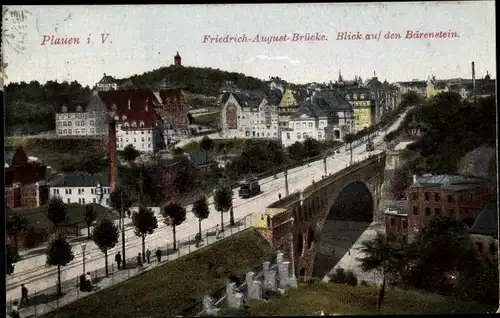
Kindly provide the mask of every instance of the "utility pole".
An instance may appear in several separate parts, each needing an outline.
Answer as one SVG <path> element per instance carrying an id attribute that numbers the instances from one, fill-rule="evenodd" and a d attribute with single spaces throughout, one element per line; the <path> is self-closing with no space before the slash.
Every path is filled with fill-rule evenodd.
<path id="1" fill-rule="evenodd" d="M 352 165 L 353 157 L 353 155 L 352 142 L 350 144 L 350 165 Z"/>
<path id="2" fill-rule="evenodd" d="M 288 178 L 288 170 L 286 166 L 285 169 L 284 173 L 285 181 L 285 196 L 288 196 L 289 195 Z"/>
<path id="3" fill-rule="evenodd" d="M 323 159 L 324 166 L 325 178 L 327 175 L 327 156 L 325 153 L 325 157 Z"/>
<path id="4" fill-rule="evenodd" d="M 120 217 L 122 221 L 121 223 L 122 229 L 121 227 L 122 233 L 122 257 L 123 269 L 126 269 L 126 265 L 125 246 L 125 233 L 124 218 L 123 199 L 123 192 L 121 191 L 120 190 L 121 209 L 120 213 Z"/>

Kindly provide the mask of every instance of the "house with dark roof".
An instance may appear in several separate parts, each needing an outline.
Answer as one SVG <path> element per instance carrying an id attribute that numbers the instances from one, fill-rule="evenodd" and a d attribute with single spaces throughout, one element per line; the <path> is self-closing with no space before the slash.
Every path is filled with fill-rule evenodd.
<path id="1" fill-rule="evenodd" d="M 12 147 L 6 146 L 4 152 L 5 194 L 5 198 L 7 206 L 12 208 L 19 207 L 34 207 L 42 205 L 46 202 L 48 195 L 45 184 L 48 175 L 47 170 L 47 166 L 36 162 L 30 162 L 22 147 Z"/>
<path id="2" fill-rule="evenodd" d="M 104 73 L 103 76 L 99 82 L 97 82 L 96 87 L 97 90 L 102 91 L 116 90 L 118 86 L 115 78 Z"/>
<path id="3" fill-rule="evenodd" d="M 325 90 L 313 91 L 312 96 L 305 101 L 300 103 L 296 115 L 290 119 L 288 127 L 282 129 L 281 138 L 283 145 L 288 146 L 298 141 L 302 141 L 308 138 L 320 140 L 341 140 L 345 135 L 353 130 L 353 109 L 351 105 L 343 99 L 341 95 L 336 91 L 324 89 Z"/>
<path id="4" fill-rule="evenodd" d="M 77 203 L 81 204 L 98 203 L 104 206 L 110 207 L 110 189 L 108 175 L 107 173 L 92 174 L 78 173 L 70 173 L 66 174 L 62 174 L 55 177 L 49 182 L 49 189 L 50 197 L 60 197 L 64 203 Z"/>
<path id="5" fill-rule="evenodd" d="M 275 139 L 279 139 L 279 117 L 278 106 L 282 97 L 281 91 L 277 89 L 272 89 L 266 93 L 256 92 L 232 93 L 224 93 L 221 99 L 221 124 L 222 132 L 226 137 L 233 138 L 254 138 Z"/>
<path id="6" fill-rule="evenodd" d="M 93 109 L 88 107 L 89 103 L 83 102 L 69 102 L 67 103 L 61 104 L 56 114 L 56 135 L 62 137 L 79 137 L 83 138 L 91 136 L 105 136 L 107 132 L 107 127 L 99 123 L 100 113 Z"/>
<path id="7" fill-rule="evenodd" d="M 485 258 L 496 258 L 498 249 L 498 204 L 496 200 L 488 201 L 483 209 L 477 217 L 469 231 L 471 239 L 474 243 L 479 256 Z"/>
<path id="8" fill-rule="evenodd" d="M 163 125 L 161 118 L 157 113 L 156 109 L 160 103 L 151 90 L 141 89 L 143 90 L 122 90 L 98 92 L 98 97 L 106 107 L 107 111 L 113 113 L 113 119 L 116 123 L 116 130 L 117 150 L 122 150 L 129 144 L 133 145 L 136 150 L 143 152 L 149 152 L 158 150 L 164 148 Z"/>

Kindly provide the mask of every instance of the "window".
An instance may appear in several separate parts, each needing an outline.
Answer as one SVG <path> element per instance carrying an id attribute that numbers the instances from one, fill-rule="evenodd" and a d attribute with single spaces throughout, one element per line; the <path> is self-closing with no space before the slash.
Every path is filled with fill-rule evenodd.
<path id="1" fill-rule="evenodd" d="M 94 194 L 95 189 L 93 188 L 91 188 L 91 194 Z"/>
<path id="2" fill-rule="evenodd" d="M 391 227 L 395 226 L 395 220 L 396 219 L 392 218 L 390 220 Z"/>
<path id="3" fill-rule="evenodd" d="M 145 125 L 143 121 L 140 122 L 140 126 L 142 129 Z"/>
<path id="4" fill-rule="evenodd" d="M 92 201 L 93 203 L 97 203 L 96 200 L 96 198 L 93 198 Z"/>
<path id="5" fill-rule="evenodd" d="M 85 204 L 85 198 L 82 198 L 82 204 Z"/>
<path id="6" fill-rule="evenodd" d="M 65 121 L 62 122 L 62 123 L 65 128 L 67 126 L 67 122 Z"/>
<path id="7" fill-rule="evenodd" d="M 105 200 L 107 206 L 111 205 L 110 204 L 110 199 L 108 198 L 106 198 L 106 202 Z"/>
<path id="8" fill-rule="evenodd" d="M 346 95 L 346 100 L 350 100 L 350 95 Z"/>
<path id="9" fill-rule="evenodd" d="M 63 134 L 67 134 L 67 129 L 64 129 L 63 132 Z"/>
<path id="10" fill-rule="evenodd" d="M 59 134 L 63 134 L 63 130 L 61 129 L 59 130 L 58 131 Z"/>
<path id="11" fill-rule="evenodd" d="M 68 134 L 72 134 L 72 129 L 68 129 Z"/>
<path id="12" fill-rule="evenodd" d="M 150 142 L 151 141 L 151 137 L 148 137 L 148 141 Z"/>
<path id="13" fill-rule="evenodd" d="M 82 188 L 81 189 L 81 193 L 84 194 L 84 190 L 86 189 Z"/>
<path id="14" fill-rule="evenodd" d="M 82 128 L 81 131 L 82 134 L 85 134 L 86 133 L 86 129 L 84 128 Z"/>
<path id="15" fill-rule="evenodd" d="M 152 147 L 152 145 L 150 143 L 148 147 L 149 147 L 150 150 Z"/>
<path id="16" fill-rule="evenodd" d="M 78 203 L 81 204 L 82 202 L 81 203 L 81 198 L 78 198 Z"/>
<path id="17" fill-rule="evenodd" d="M 434 212 L 436 216 L 440 216 L 441 214 L 441 209 L 439 208 L 435 208 L 435 212 Z"/>
<path id="18" fill-rule="evenodd" d="M 136 138 L 135 137 L 133 141 L 134 141 L 135 144 L 136 142 Z"/>
<path id="19" fill-rule="evenodd" d="M 145 138 L 143 137 L 141 137 L 141 142 L 144 142 L 145 140 Z"/>
<path id="20" fill-rule="evenodd" d="M 474 200 L 474 193 L 470 193 L 470 199 L 471 201 Z"/>
<path id="21" fill-rule="evenodd" d="M 296 128 L 300 128 L 300 123 L 297 123 L 295 124 Z"/>
<path id="22" fill-rule="evenodd" d="M 426 207 L 425 210 L 425 214 L 426 216 L 430 216 L 431 212 L 430 208 L 428 207 Z"/>
<path id="23" fill-rule="evenodd" d="M 90 120 L 89 123 L 90 126 L 94 126 L 94 120 Z"/>
<path id="24" fill-rule="evenodd" d="M 67 201 L 68 205 L 70 203 L 70 199 L 68 197 Z"/>
<path id="25" fill-rule="evenodd" d="M 56 195 L 57 193 L 57 189 L 53 189 L 53 194 Z"/>
<path id="26" fill-rule="evenodd" d="M 447 196 L 447 201 L 448 203 L 452 203 L 453 201 L 453 196 L 449 194 Z"/>
<path id="27" fill-rule="evenodd" d="M 401 224 L 403 229 L 407 229 L 407 221 L 403 219 L 402 221 L 401 219 Z"/>
<path id="28" fill-rule="evenodd" d="M 302 125 L 303 128 L 306 128 L 307 127 L 307 123 L 305 122 L 303 122 Z"/>
<path id="29" fill-rule="evenodd" d="M 425 201 L 429 201 L 430 194 L 427 192 L 425 192 L 424 196 L 425 194 Z"/>
<path id="30" fill-rule="evenodd" d="M 360 99 L 364 99 L 365 98 L 364 94 L 361 93 L 360 95 Z"/>
<path id="31" fill-rule="evenodd" d="M 72 126 L 72 122 L 70 121 L 68 121 L 68 126 Z"/>
<path id="32" fill-rule="evenodd" d="M 318 139 L 322 139 L 322 134 L 320 131 L 318 134 Z"/>
<path id="33" fill-rule="evenodd" d="M 81 126 L 85 126 L 85 121 L 83 120 L 81 120 L 80 123 Z"/>
<path id="34" fill-rule="evenodd" d="M 137 127 L 137 124 L 134 120 L 131 124 L 132 127 Z"/>
<path id="35" fill-rule="evenodd" d="M 124 122 L 127 118 L 127 116 L 125 115 L 124 116 L 123 114 L 122 119 Z M 127 125 L 128 127 L 128 124 Z"/>
<path id="36" fill-rule="evenodd" d="M 94 128 L 90 128 L 90 134 L 93 134 L 94 132 Z"/>
<path id="37" fill-rule="evenodd" d="M 297 139 L 301 139 L 301 133 L 299 133 L 301 132 L 297 133 Z"/>
<path id="38" fill-rule="evenodd" d="M 439 193 L 435 193 L 434 195 L 434 199 L 436 202 L 440 202 L 439 201 L 440 198 Z"/>
<path id="39" fill-rule="evenodd" d="M 418 215 L 419 214 L 419 210 L 417 206 L 413 206 L 413 215 Z"/>
<path id="40" fill-rule="evenodd" d="M 287 132 L 286 135 L 286 139 L 289 140 L 290 140 L 290 133 Z"/>
<path id="41" fill-rule="evenodd" d="M 81 194 L 81 189 L 79 187 L 78 192 L 78 194 Z"/>
<path id="42" fill-rule="evenodd" d="M 141 134 L 144 135 L 144 131 L 141 131 Z"/>
<path id="43" fill-rule="evenodd" d="M 309 128 L 312 128 L 313 127 L 313 123 L 311 122 L 309 122 L 308 125 Z"/>
<path id="44" fill-rule="evenodd" d="M 70 194 L 72 194 L 72 189 L 68 189 L 68 194 L 72 195 Z"/>
<path id="45" fill-rule="evenodd" d="M 413 192 L 412 197 L 413 200 L 418 200 L 419 196 L 418 192 Z"/>

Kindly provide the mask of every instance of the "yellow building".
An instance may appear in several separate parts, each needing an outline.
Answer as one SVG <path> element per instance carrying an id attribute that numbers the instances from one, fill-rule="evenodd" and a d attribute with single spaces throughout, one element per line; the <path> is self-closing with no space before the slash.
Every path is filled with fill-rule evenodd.
<path id="1" fill-rule="evenodd" d="M 431 98 L 442 92 L 446 92 L 448 91 L 448 87 L 447 86 L 444 82 L 437 82 L 434 76 L 428 78 L 427 83 L 426 92 L 426 96 L 427 98 Z"/>
<path id="2" fill-rule="evenodd" d="M 294 115 L 297 110 L 298 104 L 296 99 L 293 93 L 293 91 L 287 88 L 284 92 L 282 98 L 278 107 L 279 113 L 279 127 L 288 127 L 288 123 L 290 119 L 290 117 Z"/>
<path id="3" fill-rule="evenodd" d="M 366 88 L 353 88 L 348 90 L 345 94 L 345 99 L 352 105 L 354 114 L 354 132 L 357 132 L 373 125 L 373 111 L 374 105 L 372 93 L 370 89 Z"/>

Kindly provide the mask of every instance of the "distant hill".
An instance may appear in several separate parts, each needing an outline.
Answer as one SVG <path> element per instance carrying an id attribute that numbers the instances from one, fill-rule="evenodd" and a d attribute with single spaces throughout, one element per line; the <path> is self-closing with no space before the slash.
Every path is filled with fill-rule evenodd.
<path id="1" fill-rule="evenodd" d="M 164 67 L 138 75 L 134 75 L 128 78 L 118 79 L 118 84 L 124 83 L 130 79 L 137 88 L 147 88 L 152 89 L 157 87 L 159 83 L 167 79 L 168 83 L 175 86 L 182 86 L 189 92 L 197 94 L 201 94 L 207 96 L 214 96 L 218 94 L 220 89 L 227 81 L 231 81 L 241 89 L 248 90 L 262 90 L 266 89 L 267 85 L 263 80 L 245 75 L 240 73 L 223 71 L 219 69 L 194 67 L 176 66 Z"/>

